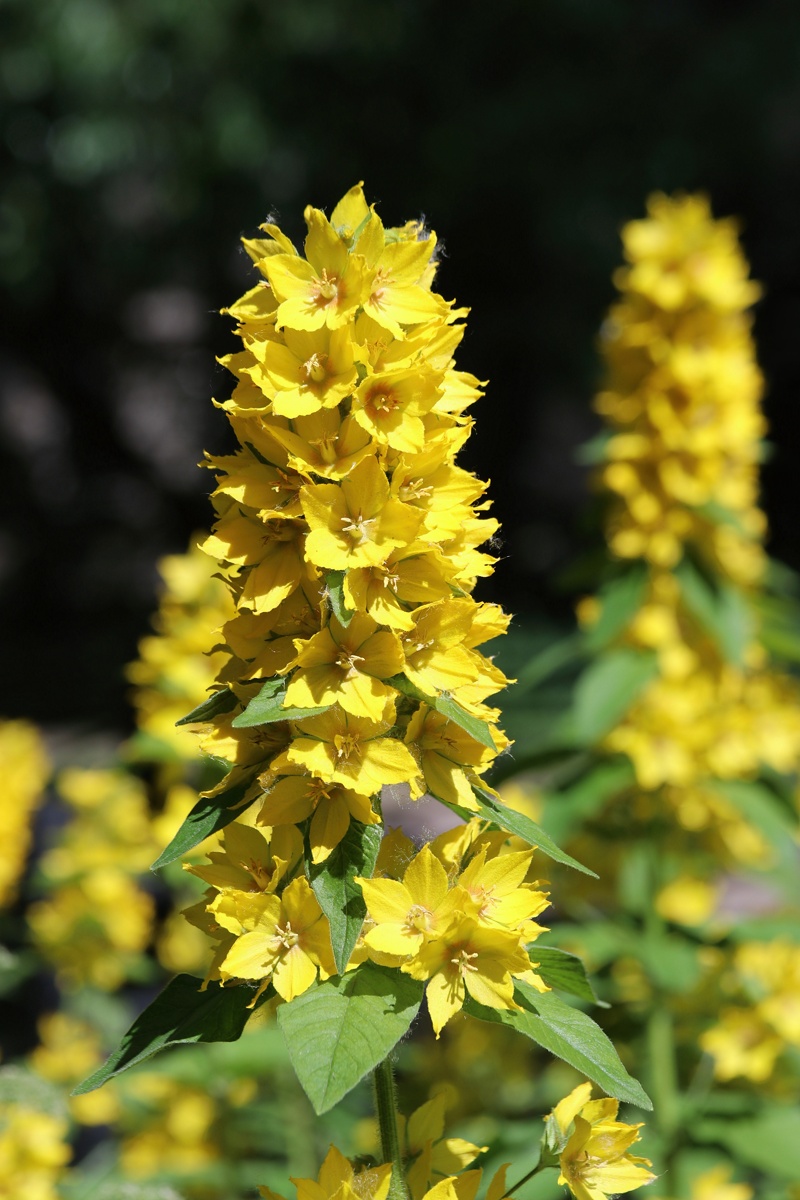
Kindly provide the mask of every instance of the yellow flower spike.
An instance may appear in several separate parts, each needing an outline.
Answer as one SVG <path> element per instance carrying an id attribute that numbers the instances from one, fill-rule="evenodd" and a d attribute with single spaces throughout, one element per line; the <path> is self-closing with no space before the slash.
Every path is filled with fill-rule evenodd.
<path id="1" fill-rule="evenodd" d="M 290 665 L 299 668 L 292 677 L 286 692 L 286 705 L 313 708 L 337 703 L 350 714 L 380 721 L 387 702 L 395 695 L 393 688 L 381 681 L 401 672 L 404 667 L 403 647 L 395 634 L 386 630 L 380 630 L 373 618 L 357 612 L 345 628 L 334 617 L 329 625 L 304 643 L 297 642 L 298 655 Z"/>

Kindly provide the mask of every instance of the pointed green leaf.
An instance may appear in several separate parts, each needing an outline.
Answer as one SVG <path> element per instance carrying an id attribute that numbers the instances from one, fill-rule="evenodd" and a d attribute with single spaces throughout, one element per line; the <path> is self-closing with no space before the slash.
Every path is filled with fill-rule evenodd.
<path id="1" fill-rule="evenodd" d="M 535 942 L 526 947 L 537 974 L 551 987 L 604 1007 L 609 1005 L 599 1001 L 582 961 L 577 955 Z"/>
<path id="2" fill-rule="evenodd" d="M 443 694 L 432 697 L 425 694 L 403 675 L 399 674 L 385 680 L 388 684 L 407 696 L 424 703 L 450 720 L 464 730 L 477 741 L 493 751 L 497 750 L 488 726 L 485 722 L 468 713 L 450 696 Z"/>
<path id="3" fill-rule="evenodd" d="M 226 688 L 209 697 L 188 714 L 176 722 L 176 727 L 194 723 L 208 721 L 219 715 L 234 709 L 238 699 L 230 689 Z"/>
<path id="4" fill-rule="evenodd" d="M 596 878 L 597 874 L 560 849 L 544 830 L 529 818 L 507 807 L 489 793 L 480 788 L 473 787 L 478 808 L 482 815 L 505 831 L 517 835 L 530 844 L 535 846 L 551 859 Z"/>
<path id="5" fill-rule="evenodd" d="M 307 860 L 307 872 L 315 895 L 330 924 L 331 940 L 335 963 L 340 974 L 344 973 L 366 916 L 366 908 L 360 887 L 355 881 L 356 876 L 371 878 L 381 843 L 381 828 L 376 825 L 367 826 L 352 820 L 344 838 L 323 863 L 317 864 Z"/>
<path id="6" fill-rule="evenodd" d="M 226 789 L 214 795 L 200 797 L 167 847 L 151 866 L 151 871 L 156 871 L 181 857 L 197 846 L 207 837 L 225 827 L 245 810 L 256 798 L 256 793 L 245 802 L 245 797 L 256 776 L 253 772 Z"/>
<path id="7" fill-rule="evenodd" d="M 202 980 L 182 973 L 174 978 L 136 1020 L 124 1036 L 120 1045 L 100 1068 L 75 1088 L 72 1095 L 80 1095 L 97 1089 L 110 1079 L 172 1045 L 202 1042 L 234 1041 L 239 1038 L 252 1011 L 249 1007 L 256 992 L 247 986 L 223 987 L 216 982 L 209 983 L 206 991 L 200 991 Z"/>
<path id="8" fill-rule="evenodd" d="M 600 607 L 599 618 L 584 634 L 584 647 L 592 653 L 604 648 L 625 630 L 643 603 L 648 583 L 648 572 L 642 563 L 633 565 L 622 574 L 602 587 L 597 597 Z"/>
<path id="9" fill-rule="evenodd" d="M 326 590 L 333 614 L 339 623 L 346 628 L 349 624 L 354 613 L 346 607 L 343 587 L 345 571 L 329 571 L 326 576 Z"/>
<path id="10" fill-rule="evenodd" d="M 541 994 L 528 984 L 517 983 L 515 999 L 522 1006 L 520 1011 L 491 1009 L 480 1005 L 470 998 L 465 1004 L 465 1011 L 485 1021 L 502 1024 L 523 1034 L 557 1057 L 562 1059 L 599 1086 L 610 1096 L 645 1109 L 652 1109 L 652 1104 L 640 1084 L 628 1074 L 610 1040 L 595 1022 L 584 1013 L 571 1007 L 551 992 Z"/>
<path id="11" fill-rule="evenodd" d="M 685 557 L 675 571 L 681 590 L 681 596 L 687 608 L 729 662 L 741 665 L 744 653 L 751 641 L 753 630 L 753 615 L 744 594 L 738 589 L 706 575 L 692 559 Z"/>
<path id="12" fill-rule="evenodd" d="M 386 1057 L 408 1030 L 419 1008 L 424 985 L 397 970 L 365 962 L 353 972 L 319 983 L 277 1010 L 277 1018 L 296 1074 L 318 1115 L 328 1111 Z"/>
<path id="13" fill-rule="evenodd" d="M 304 708 L 283 706 L 287 681 L 281 678 L 267 680 L 257 695 L 252 699 L 243 712 L 237 715 L 231 723 L 234 728 L 247 728 L 287 720 L 298 720 L 328 711 L 331 706 Z"/>
<path id="14" fill-rule="evenodd" d="M 573 710 L 573 727 L 575 736 L 581 744 L 591 745 L 597 742 L 621 720 L 646 685 L 657 673 L 656 655 L 621 647 L 598 658 L 582 673 L 575 687 Z"/>

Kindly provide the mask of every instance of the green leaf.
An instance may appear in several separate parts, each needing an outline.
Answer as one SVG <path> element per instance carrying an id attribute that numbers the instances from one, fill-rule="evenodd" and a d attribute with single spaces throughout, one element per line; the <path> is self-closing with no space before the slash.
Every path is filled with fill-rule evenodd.
<path id="1" fill-rule="evenodd" d="M 366 826 L 352 820 L 346 835 L 322 864 L 307 863 L 307 872 L 315 895 L 330 924 L 331 939 L 334 957 L 339 974 L 344 973 L 366 916 L 366 907 L 360 887 L 355 881 L 356 876 L 371 878 L 381 843 L 381 828 L 376 825 Z"/>
<path id="2" fill-rule="evenodd" d="M 581 744 L 595 744 L 621 720 L 646 685 L 657 674 L 657 660 L 654 654 L 621 647 L 612 651 L 593 662 L 580 677 L 574 690 L 573 719 L 573 733 Z"/>
<path id="3" fill-rule="evenodd" d="M 314 985 L 301 995 L 278 1009 L 277 1018 L 296 1074 L 318 1115 L 325 1113 L 358 1084 L 363 1077 L 383 1061 L 407 1031 L 420 1007 L 424 985 L 397 970 L 366 962 L 352 972 Z"/>
<path id="4" fill-rule="evenodd" d="M 690 558 L 685 557 L 675 571 L 681 590 L 681 596 L 687 608 L 729 662 L 741 665 L 744 653 L 752 638 L 753 618 L 747 602 L 742 592 L 717 580 L 710 580 Z"/>
<path id="5" fill-rule="evenodd" d="M 512 690 L 515 700 L 525 692 L 537 687 L 548 678 L 566 666 L 585 658 L 586 654 L 585 640 L 581 634 L 573 634 L 550 643 L 533 655 L 518 672 L 518 676 Z"/>
<path id="6" fill-rule="evenodd" d="M 530 844 L 535 846 L 551 859 L 596 878 L 596 874 L 560 849 L 544 830 L 529 818 L 508 808 L 489 793 L 480 788 L 473 787 L 478 809 L 483 816 L 507 832 L 518 836 Z"/>
<path id="7" fill-rule="evenodd" d="M 453 698 L 442 693 L 432 697 L 424 693 L 403 675 L 399 674 L 385 680 L 388 684 L 405 695 L 424 703 L 463 729 L 477 741 L 493 751 L 497 750 L 487 724 L 464 710 Z"/>
<path id="8" fill-rule="evenodd" d="M 769 787 L 758 781 L 731 780 L 727 781 L 714 780 L 712 789 L 719 793 L 729 801 L 745 819 L 778 846 L 783 846 L 796 833 L 797 821 L 789 816 L 782 802 Z"/>
<path id="9" fill-rule="evenodd" d="M 237 702 L 235 694 L 229 689 L 225 688 L 209 697 L 188 714 L 176 722 L 176 726 L 181 726 L 189 724 L 211 720 L 216 716 L 227 712 L 234 708 Z"/>
<path id="10" fill-rule="evenodd" d="M 333 615 L 342 626 L 346 628 L 352 619 L 354 612 L 346 607 L 343 587 L 345 571 L 329 571 L 326 576 L 325 586 Z"/>
<path id="11" fill-rule="evenodd" d="M 601 588 L 597 598 L 600 605 L 599 619 L 584 633 L 584 648 L 593 654 L 604 648 L 625 630 L 643 604 L 648 584 L 648 573 L 643 564 L 636 564 Z"/>
<path id="12" fill-rule="evenodd" d="M 800 1179 L 800 1111 L 794 1106 L 768 1105 L 757 1116 L 747 1119 L 707 1119 L 692 1123 L 692 1136 L 695 1141 L 719 1143 L 727 1148 L 735 1159 L 765 1172 L 770 1176 L 774 1175 L 794 1181 Z"/>
<path id="13" fill-rule="evenodd" d="M 481 1020 L 502 1024 L 523 1034 L 554 1055 L 562 1059 L 599 1086 L 610 1096 L 642 1108 L 651 1109 L 653 1105 L 639 1083 L 628 1074 L 611 1042 L 597 1024 L 584 1013 L 571 1007 L 551 992 L 541 994 L 527 984 L 517 982 L 515 998 L 522 1007 L 520 1011 L 490 1009 L 480 1005 L 470 998 L 465 1004 L 465 1011 Z"/>
<path id="14" fill-rule="evenodd" d="M 266 681 L 257 695 L 252 699 L 243 712 L 236 716 L 231 723 L 234 728 L 247 728 L 287 720 L 298 720 L 326 712 L 331 706 L 307 708 L 283 707 L 286 688 L 286 679 L 278 678 Z"/>
<path id="15" fill-rule="evenodd" d="M 542 945 L 536 942 L 530 944 L 527 949 L 536 972 L 549 986 L 603 1007 L 609 1007 L 605 1002 L 599 1002 L 583 963 L 578 956 L 556 948 Z"/>
<path id="16" fill-rule="evenodd" d="M 545 814 L 548 830 L 555 839 L 566 839 L 595 815 L 609 798 L 622 792 L 635 783 L 635 774 L 631 763 L 626 757 L 599 759 L 590 759 L 590 767 L 577 779 L 562 790 L 546 796 Z"/>
<path id="17" fill-rule="evenodd" d="M 151 866 L 151 871 L 156 871 L 181 857 L 197 846 L 207 837 L 225 827 L 245 810 L 256 798 L 255 794 L 245 802 L 245 797 L 255 778 L 254 772 L 219 793 L 200 797 L 169 844 Z"/>
<path id="18" fill-rule="evenodd" d="M 252 1011 L 248 1006 L 253 1000 L 254 990 L 245 986 L 223 987 L 216 982 L 209 983 L 206 991 L 200 991 L 202 981 L 190 975 L 182 974 L 175 977 L 136 1020 L 124 1036 L 120 1045 L 100 1068 L 75 1088 L 72 1095 L 80 1095 L 95 1090 L 109 1080 L 166 1048 L 180 1044 L 204 1042 L 233 1041 L 239 1038 Z"/>

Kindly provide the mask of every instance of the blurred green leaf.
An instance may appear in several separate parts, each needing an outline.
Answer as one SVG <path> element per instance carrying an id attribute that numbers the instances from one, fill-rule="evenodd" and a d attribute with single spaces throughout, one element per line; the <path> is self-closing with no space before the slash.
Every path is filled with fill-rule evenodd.
<path id="1" fill-rule="evenodd" d="M 766 1105 L 757 1116 L 743 1120 L 727 1118 L 722 1120 L 700 1119 L 692 1124 L 692 1135 L 695 1141 L 719 1143 L 729 1151 L 734 1159 L 773 1175 L 795 1181 L 800 1180 L 800 1111 L 794 1106 Z"/>
<path id="2" fill-rule="evenodd" d="M 584 633 L 584 643 L 588 652 L 592 654 L 603 649 L 623 632 L 641 607 L 647 591 L 649 575 L 644 564 L 638 563 L 629 567 L 624 573 L 602 587 L 596 597 L 601 609 L 598 618 Z"/>
<path id="3" fill-rule="evenodd" d="M 572 717 L 572 727 L 574 735 L 579 744 L 592 745 L 601 740 L 625 715 L 646 685 L 654 678 L 657 672 L 656 655 L 625 648 L 613 650 L 594 661 L 581 675 L 575 687 Z"/>

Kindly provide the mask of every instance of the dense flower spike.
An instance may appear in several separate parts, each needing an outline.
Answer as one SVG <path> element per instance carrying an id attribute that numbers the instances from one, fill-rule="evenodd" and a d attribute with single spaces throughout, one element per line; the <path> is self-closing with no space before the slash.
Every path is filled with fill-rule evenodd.
<path id="1" fill-rule="evenodd" d="M 687 545 L 693 545 L 718 568 L 739 582 L 754 582 L 765 566 L 759 542 L 765 521 L 756 504 L 760 440 L 766 428 L 759 406 L 764 383 L 755 361 L 748 309 L 760 295 L 760 287 L 747 279 L 747 264 L 739 248 L 735 221 L 713 221 L 706 198 L 654 196 L 648 202 L 648 219 L 629 223 L 622 232 L 627 264 L 614 278 L 623 295 L 604 326 L 602 344 L 608 371 L 607 382 L 595 405 L 613 429 L 604 449 L 603 484 L 614 495 L 609 539 L 612 550 L 622 558 L 646 558 L 654 567 L 673 567 Z M 731 516 L 726 523 L 718 519 L 722 510 Z"/>
<path id="2" fill-rule="evenodd" d="M 330 218 L 309 207 L 304 255 L 272 223 L 261 227 L 265 236 L 243 243 L 263 278 L 228 311 L 237 321 L 243 349 L 224 360 L 238 382 L 223 405 L 239 443 L 236 454 L 208 459 L 218 481 L 213 497 L 218 519 L 204 546 L 229 586 L 232 613 L 222 627 L 218 691 L 228 698 L 202 730 L 204 750 L 233 764 L 223 788 L 242 783 L 248 800 L 261 799 L 257 814 L 271 883 L 237 881 L 219 865 L 203 873 L 213 890 L 190 919 L 220 940 L 211 977 L 260 981 L 288 1001 L 334 969 L 325 945 L 329 927 L 304 877 L 302 855 L 283 858 L 281 828 L 299 826 L 313 864 L 324 864 L 352 826 L 378 822 L 381 787 L 405 783 L 415 798 L 428 791 L 445 802 L 475 809 L 472 788 L 507 742 L 486 702 L 507 680 L 478 647 L 505 630 L 507 620 L 494 605 L 478 604 L 469 594 L 494 561 L 478 548 L 498 527 L 486 516 L 485 484 L 454 463 L 473 425 L 465 409 L 482 394 L 477 379 L 454 368 L 453 353 L 463 335 L 463 312 L 430 290 L 436 271 L 436 236 L 417 222 L 386 229 L 358 184 L 336 205 Z M 512 932 L 481 916 L 476 902 L 457 938 L 488 963 L 482 1002 L 513 1006 L 513 978 L 531 972 L 521 933 L 527 914 L 515 918 Z M 438 980 L 440 968 L 417 959 L 413 969 Z M 485 741 L 475 739 L 476 721 L 485 723 Z M 447 716 L 435 710 L 442 697 L 448 701 Z"/>

